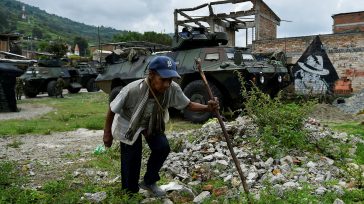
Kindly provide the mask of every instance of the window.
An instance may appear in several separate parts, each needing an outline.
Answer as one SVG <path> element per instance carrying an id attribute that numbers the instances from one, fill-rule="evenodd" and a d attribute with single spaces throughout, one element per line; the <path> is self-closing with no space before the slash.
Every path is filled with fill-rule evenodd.
<path id="1" fill-rule="evenodd" d="M 219 60 L 219 53 L 208 53 L 207 55 L 206 53 L 205 60 L 208 61 Z"/>

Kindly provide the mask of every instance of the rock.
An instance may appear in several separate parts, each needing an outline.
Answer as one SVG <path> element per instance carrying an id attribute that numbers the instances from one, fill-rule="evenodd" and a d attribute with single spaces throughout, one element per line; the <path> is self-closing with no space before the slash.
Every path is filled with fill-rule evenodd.
<path id="1" fill-rule="evenodd" d="M 286 156 L 280 159 L 280 161 L 282 164 L 285 163 L 289 164 L 293 164 L 293 160 L 291 156 L 287 155 L 289 156 Z"/>
<path id="2" fill-rule="evenodd" d="M 258 176 L 259 175 L 255 172 L 250 172 L 247 177 L 248 180 L 255 180 Z"/>
<path id="3" fill-rule="evenodd" d="M 334 200 L 336 201 L 333 202 L 333 204 L 345 204 L 343 200 L 342 202 L 342 200 L 338 198 Z"/>
<path id="4" fill-rule="evenodd" d="M 283 185 L 277 184 L 273 186 L 274 192 L 278 195 L 276 196 L 283 197 L 284 193 L 284 190 L 282 186 Z"/>
<path id="5" fill-rule="evenodd" d="M 318 195 L 323 195 L 327 190 L 325 187 L 321 186 L 315 190 L 315 193 Z"/>
<path id="6" fill-rule="evenodd" d="M 162 204 L 173 204 L 173 202 L 168 198 L 164 198 L 162 202 L 164 203 Z"/>
<path id="7" fill-rule="evenodd" d="M 31 176 L 35 176 L 35 173 L 33 171 L 29 171 L 29 175 Z"/>
<path id="8" fill-rule="evenodd" d="M 210 155 L 203 157 L 202 160 L 205 161 L 209 162 L 213 160 L 214 159 L 213 155 Z"/>
<path id="9" fill-rule="evenodd" d="M 200 181 L 196 180 L 198 181 L 193 181 L 188 183 L 189 186 L 195 186 L 201 184 L 201 181 Z"/>
<path id="10" fill-rule="evenodd" d="M 222 159 L 226 157 L 225 155 L 220 152 L 215 152 L 213 155 L 214 157 L 218 159 Z"/>
<path id="11" fill-rule="evenodd" d="M 240 186 L 241 182 L 240 178 L 236 177 L 233 177 L 231 181 L 231 185 L 234 187 L 236 187 Z"/>
<path id="12" fill-rule="evenodd" d="M 103 192 L 91 193 L 84 193 L 84 197 L 89 201 L 93 203 L 99 203 L 106 199 L 107 195 L 107 193 L 102 191 Z"/>
<path id="13" fill-rule="evenodd" d="M 281 170 L 277 168 L 276 168 L 272 170 L 272 174 L 276 176 L 276 175 L 281 174 Z"/>
<path id="14" fill-rule="evenodd" d="M 197 203 L 202 203 L 203 200 L 209 197 L 210 197 L 211 193 L 208 191 L 204 191 L 202 192 L 192 200 L 194 201 L 192 202 Z"/>
<path id="15" fill-rule="evenodd" d="M 184 189 L 185 188 L 184 186 L 179 184 L 175 182 L 170 182 L 170 183 L 163 185 L 160 186 L 161 189 L 167 192 L 167 191 L 180 190 Z"/>
<path id="16" fill-rule="evenodd" d="M 318 174 L 320 175 L 317 175 L 315 179 L 313 180 L 318 183 L 322 183 L 325 179 L 325 175 L 324 175 Z"/>
<path id="17" fill-rule="evenodd" d="M 334 160 L 331 159 L 327 157 L 321 157 L 321 161 L 322 160 L 326 163 L 331 166 L 332 165 L 334 164 Z"/>
<path id="18" fill-rule="evenodd" d="M 273 175 L 270 179 L 270 181 L 272 184 L 273 185 L 280 183 L 284 183 L 286 180 L 286 178 L 281 174 L 276 174 L 278 175 Z"/>
<path id="19" fill-rule="evenodd" d="M 226 182 L 232 179 L 232 175 L 229 175 L 224 178 L 224 182 Z"/>
<path id="20" fill-rule="evenodd" d="M 74 171 L 73 173 L 73 177 L 76 178 L 81 174 L 79 171 Z"/>
<path id="21" fill-rule="evenodd" d="M 230 164 L 225 160 L 217 160 L 216 163 L 219 164 L 224 165 L 222 166 L 227 166 Z"/>
<path id="22" fill-rule="evenodd" d="M 113 179 L 108 182 L 110 183 L 114 183 L 121 182 L 121 178 L 122 177 L 118 176 Z"/>
<path id="23" fill-rule="evenodd" d="M 313 168 L 317 166 L 317 164 L 311 161 L 310 161 L 305 165 L 309 168 Z"/>
<path id="24" fill-rule="evenodd" d="M 265 161 L 264 163 L 266 168 L 268 168 L 273 165 L 273 163 L 274 159 L 270 157 L 270 158 Z"/>
<path id="25" fill-rule="evenodd" d="M 153 203 L 157 202 L 157 198 L 147 198 L 143 199 L 140 203 L 142 204 Z"/>
<path id="26" fill-rule="evenodd" d="M 284 182 L 283 187 L 287 189 L 288 188 L 295 188 L 299 187 L 299 184 L 295 182 L 290 181 L 285 183 Z"/>

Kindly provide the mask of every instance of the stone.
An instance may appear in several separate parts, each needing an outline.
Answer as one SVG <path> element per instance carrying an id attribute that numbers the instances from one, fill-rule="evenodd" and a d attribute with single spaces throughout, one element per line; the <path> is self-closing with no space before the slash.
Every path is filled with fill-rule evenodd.
<path id="1" fill-rule="evenodd" d="M 227 166 L 230 164 L 225 160 L 217 160 L 216 163 L 219 164 L 224 165 L 222 166 Z"/>
<path id="2" fill-rule="evenodd" d="M 162 201 L 163 204 L 173 204 L 173 202 L 168 198 L 164 198 Z"/>
<path id="3" fill-rule="evenodd" d="M 210 155 L 203 157 L 202 160 L 205 161 L 209 162 L 213 160 L 214 159 L 213 155 Z"/>
<path id="4" fill-rule="evenodd" d="M 276 168 L 272 170 L 272 174 L 276 176 L 276 175 L 281 174 L 281 170 L 277 168 Z"/>
<path id="5" fill-rule="evenodd" d="M 278 195 L 276 196 L 283 197 L 284 193 L 284 189 L 283 189 L 282 185 L 278 184 L 276 184 L 273 186 L 274 192 Z"/>
<path id="6" fill-rule="evenodd" d="M 270 159 L 266 159 L 268 160 L 264 162 L 265 167 L 268 168 L 273 165 L 273 163 L 274 159 L 271 157 L 268 158 Z"/>
<path id="7" fill-rule="evenodd" d="M 231 180 L 231 184 L 233 187 L 237 187 L 240 186 L 241 182 L 240 178 L 236 177 L 233 177 Z"/>
<path id="8" fill-rule="evenodd" d="M 103 191 L 102 192 L 90 193 L 84 193 L 84 197 L 89 201 L 93 203 L 100 203 L 107 198 L 107 193 Z"/>
<path id="9" fill-rule="evenodd" d="M 280 159 L 280 161 L 283 165 L 283 163 L 293 164 L 293 160 L 291 156 L 288 155 Z"/>
<path id="10" fill-rule="evenodd" d="M 305 165 L 309 168 L 313 168 L 317 166 L 317 164 L 311 161 L 310 161 Z"/>
<path id="11" fill-rule="evenodd" d="M 225 155 L 220 152 L 215 152 L 213 155 L 214 157 L 218 159 L 222 159 L 226 157 Z"/>
<path id="12" fill-rule="evenodd" d="M 295 182 L 290 181 L 283 184 L 284 189 L 285 188 L 295 188 L 299 187 L 299 184 Z"/>
<path id="13" fill-rule="evenodd" d="M 211 193 L 208 191 L 204 191 L 202 192 L 192 200 L 194 201 L 192 202 L 197 203 L 202 203 L 204 199 L 205 199 L 211 196 Z"/>
<path id="14" fill-rule="evenodd" d="M 343 200 L 342 202 L 342 200 L 338 198 L 334 200 L 336 201 L 333 202 L 333 204 L 345 204 Z"/>
<path id="15" fill-rule="evenodd" d="M 258 176 L 259 175 L 255 172 L 250 172 L 247 177 L 248 180 L 255 180 Z"/>
<path id="16" fill-rule="evenodd" d="M 224 182 L 226 182 L 232 179 L 232 175 L 229 175 L 224 178 Z"/>
<path id="17" fill-rule="evenodd" d="M 323 195 L 327 190 L 325 187 L 321 186 L 319 187 L 315 190 L 315 193 L 318 195 Z"/>

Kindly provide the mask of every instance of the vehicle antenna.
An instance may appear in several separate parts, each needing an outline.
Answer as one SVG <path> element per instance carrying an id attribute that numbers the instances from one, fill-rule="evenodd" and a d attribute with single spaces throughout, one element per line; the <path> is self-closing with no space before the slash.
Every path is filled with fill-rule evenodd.
<path id="1" fill-rule="evenodd" d="M 100 35 L 100 28 L 98 25 L 98 44 L 99 56 L 100 68 L 102 68 L 102 60 L 101 62 L 102 56 L 101 44 Z"/>

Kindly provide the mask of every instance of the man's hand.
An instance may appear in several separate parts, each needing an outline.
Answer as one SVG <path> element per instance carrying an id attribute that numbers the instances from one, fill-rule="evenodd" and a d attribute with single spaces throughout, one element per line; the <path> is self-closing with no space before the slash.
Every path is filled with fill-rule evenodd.
<path id="1" fill-rule="evenodd" d="M 213 112 L 217 110 L 219 110 L 220 106 L 219 108 L 219 102 L 217 97 L 214 97 L 214 100 L 209 100 L 208 103 L 208 110 L 209 112 Z"/>
<path id="2" fill-rule="evenodd" d="M 106 131 L 104 131 L 103 140 L 105 147 L 110 148 L 112 145 L 113 141 L 113 137 L 111 133 L 112 132 Z"/>

